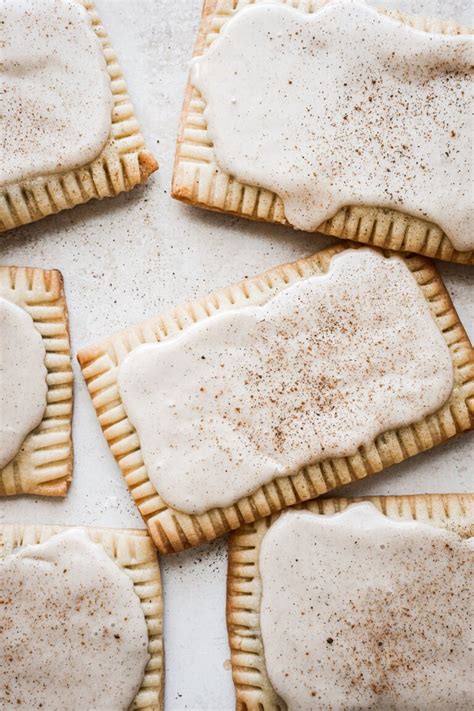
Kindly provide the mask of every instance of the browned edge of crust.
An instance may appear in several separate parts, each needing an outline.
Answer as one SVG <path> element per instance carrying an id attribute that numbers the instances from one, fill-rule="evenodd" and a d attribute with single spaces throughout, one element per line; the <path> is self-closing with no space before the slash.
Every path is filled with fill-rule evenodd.
<path id="1" fill-rule="evenodd" d="M 95 7 L 94 0 L 76 0 L 88 12 L 93 30 L 101 43 L 110 79 L 113 102 L 110 135 L 104 147 L 95 159 L 74 169 L 36 176 L 0 186 L 0 237 L 11 230 L 40 220 L 50 215 L 88 202 L 93 199 L 101 199 L 118 195 L 144 183 L 159 166 L 154 156 L 147 148 L 129 95 L 120 63 Z"/>
<path id="2" fill-rule="evenodd" d="M 232 308 L 237 298 L 239 305 L 245 299 L 268 298 L 288 284 L 327 270 L 332 256 L 345 250 L 349 246 L 340 243 L 304 259 L 272 269 L 262 275 L 251 278 L 137 325 L 121 331 L 100 343 L 81 349 L 77 356 L 104 434 L 126 480 L 127 484 L 159 550 L 163 554 L 182 550 L 209 541 L 234 529 L 294 504 L 315 498 L 333 489 L 373 474 L 473 428 L 474 424 L 474 351 L 433 262 L 418 255 L 401 256 L 417 282 L 450 349 L 455 373 L 455 386 L 451 398 L 438 412 L 411 426 L 382 434 L 373 442 L 359 449 L 353 457 L 319 461 L 288 477 L 280 477 L 229 507 L 214 509 L 201 515 L 191 516 L 170 508 L 152 485 L 143 462 L 137 433 L 127 419 L 116 381 L 117 366 L 129 352 L 143 343 L 156 343 L 221 309 Z"/>
<path id="3" fill-rule="evenodd" d="M 152 153 L 148 151 L 143 150 L 139 152 L 138 157 L 140 169 L 141 182 L 145 182 L 151 174 L 159 169 L 159 165 Z"/>
<path id="4" fill-rule="evenodd" d="M 319 226 L 315 232 L 372 246 L 404 252 L 414 252 L 429 257 L 461 264 L 474 265 L 474 251 L 459 251 L 454 248 L 447 237 L 435 224 L 409 215 L 400 211 L 379 207 L 345 206 L 335 215 Z M 232 215 L 253 221 L 277 224 L 293 227 L 279 211 L 271 210 L 271 217 L 259 215 L 257 203 L 250 212 L 243 210 L 241 204 L 235 209 L 228 207 L 224 209 L 201 200 L 184 185 L 180 184 L 178 167 L 181 159 L 181 147 L 185 140 L 184 134 L 190 103 L 194 89 L 188 76 L 182 108 L 177 139 L 171 190 L 171 197 L 187 204 L 214 212 Z M 212 21 L 220 0 L 203 0 L 202 13 L 196 42 L 194 48 L 193 57 L 203 54 Z M 413 17 L 397 11 L 382 11 L 399 19 L 414 19 Z M 426 243 L 431 236 L 438 242 L 436 249 L 427 248 Z M 244 190 L 249 188 L 271 194 L 267 191 L 254 186 L 243 185 Z M 381 224 L 384 235 L 378 234 L 377 226 Z M 460 26 L 450 22 L 453 27 Z"/>
<path id="5" fill-rule="evenodd" d="M 78 526 L 15 524 L 0 524 L 0 560 L 17 549 L 15 542 L 19 537 L 24 538 L 23 546 L 41 542 L 60 532 L 75 528 L 86 530 L 95 544 L 99 542 L 121 570 L 125 569 L 133 583 L 135 592 L 139 598 L 146 620 L 148 632 L 150 661 L 145 671 L 145 676 L 141 687 L 131 707 L 131 711 L 164 711 L 164 701 L 165 667 L 163 641 L 163 593 L 159 563 L 155 547 L 148 532 L 142 529 L 130 529 Z M 129 552 L 130 562 L 124 565 L 123 560 L 126 544 L 132 545 Z"/>
<path id="6" fill-rule="evenodd" d="M 274 691 L 266 670 L 263 644 L 260 627 L 261 586 L 258 563 L 260 545 L 265 533 L 284 511 L 250 524 L 246 524 L 229 536 L 229 548 L 226 603 L 226 620 L 231 657 L 232 673 L 236 696 L 236 711 L 287 711 L 287 705 Z M 381 511 L 392 518 L 406 520 L 414 519 L 451 529 L 465 537 L 474 535 L 474 493 L 458 494 L 428 494 L 356 497 L 352 498 L 317 499 L 291 508 L 309 510 L 315 513 L 330 515 L 343 510 L 352 503 L 370 501 Z"/>
<path id="7" fill-rule="evenodd" d="M 61 320 L 64 325 L 67 342 L 67 357 L 69 361 L 71 370 L 71 392 L 70 396 L 71 412 L 68 417 L 69 435 L 66 443 L 67 453 L 64 475 L 36 485 L 24 486 L 22 479 L 22 464 L 18 462 L 18 453 L 14 458 L 0 473 L 0 496 L 29 495 L 52 497 L 66 497 L 72 479 L 74 456 L 72 433 L 74 406 L 74 378 L 72 370 L 72 359 L 68 307 L 64 289 L 64 280 L 61 271 L 54 269 L 44 269 L 36 267 L 10 266 L 5 268 L 0 265 L 0 271 L 7 270 L 13 291 L 18 278 L 32 291 L 37 280 L 41 281 L 45 288 L 45 294 L 52 294 L 55 303 L 61 311 Z M 13 476 L 7 474 L 7 469 L 13 465 Z M 45 412 L 45 417 L 32 434 L 38 430 L 47 416 Z M 8 484 L 4 478 L 8 475 Z M 24 287 L 20 285 L 20 292 Z M 47 335 L 42 338 L 49 339 Z"/>

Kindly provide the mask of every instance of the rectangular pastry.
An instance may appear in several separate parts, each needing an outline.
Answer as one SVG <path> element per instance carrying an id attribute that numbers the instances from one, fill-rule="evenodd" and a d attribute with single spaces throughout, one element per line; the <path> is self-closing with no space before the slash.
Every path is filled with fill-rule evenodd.
<path id="1" fill-rule="evenodd" d="M 242 527 L 230 536 L 227 597 L 227 622 L 237 709 L 266 711 L 321 708 L 467 708 L 472 705 L 471 656 L 469 639 L 470 581 L 474 550 L 468 538 L 474 534 L 474 496 L 470 494 L 431 494 L 411 496 L 369 497 L 365 499 L 321 499 Z"/>
<path id="2" fill-rule="evenodd" d="M 145 531 L 15 524 L 0 526 L 0 585 L 4 598 L 0 611 L 0 645 L 3 655 L 0 671 L 0 707 L 46 708 L 51 711 L 67 708 L 100 709 L 140 709 L 154 711 L 163 708 L 164 666 L 162 637 L 163 607 L 160 571 L 155 548 Z"/>
<path id="3" fill-rule="evenodd" d="M 30 494 L 48 496 L 65 496 L 71 480 L 73 459 L 71 435 L 73 403 L 73 381 L 68 324 L 68 313 L 64 293 L 62 274 L 58 271 L 23 267 L 0 267 L 0 495 Z"/>
<path id="4" fill-rule="evenodd" d="M 447 293 L 432 263 L 420 256 L 397 256 L 367 248 L 346 249 L 340 244 L 297 262 L 281 266 L 130 328 L 79 352 L 78 357 L 103 432 L 160 553 L 176 551 L 211 540 L 241 525 L 380 471 L 472 428 L 474 416 L 474 352 Z"/>
<path id="5" fill-rule="evenodd" d="M 174 170 L 172 196 L 194 205 L 257 220 L 278 223 L 398 251 L 408 251 L 459 263 L 474 264 L 470 106 L 472 95 L 472 31 L 453 22 L 404 15 L 400 12 L 372 8 L 360 0 L 298 0 L 290 4 L 282 0 L 204 0 L 203 12 L 181 118 Z"/>
<path id="6" fill-rule="evenodd" d="M 2 48 L 2 77 L 5 86 L 1 121 L 5 138 L 0 169 L 0 233 L 96 198 L 102 199 L 131 189 L 146 180 L 158 167 L 153 155 L 146 148 L 117 58 L 92 1 L 88 0 L 2 0 L 2 15 L 6 40 Z"/>

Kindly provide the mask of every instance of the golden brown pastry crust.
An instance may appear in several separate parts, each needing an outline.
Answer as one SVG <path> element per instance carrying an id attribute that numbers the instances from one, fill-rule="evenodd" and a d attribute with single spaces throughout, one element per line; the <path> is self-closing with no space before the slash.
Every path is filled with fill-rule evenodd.
<path id="1" fill-rule="evenodd" d="M 82 527 L 87 531 L 93 542 L 101 544 L 108 555 L 131 579 L 142 606 L 148 629 L 149 642 L 148 649 L 150 658 L 141 687 L 131 707 L 143 711 L 163 711 L 164 677 L 164 661 L 162 636 L 163 622 L 163 603 L 160 570 L 155 549 L 149 535 L 144 530 L 90 528 Z M 14 525 L 0 525 L 0 559 L 20 548 L 29 545 L 43 543 L 54 535 L 68 529 L 61 526 L 12 524 Z"/>
<path id="2" fill-rule="evenodd" d="M 455 385 L 451 398 L 438 412 L 411 426 L 382 434 L 370 445 L 361 447 L 353 457 L 324 460 L 307 467 L 291 476 L 279 478 L 229 507 L 214 509 L 202 515 L 188 515 L 170 508 L 152 485 L 144 465 L 137 433 L 127 418 L 117 384 L 118 367 L 130 351 L 146 342 L 158 342 L 219 311 L 237 306 L 262 303 L 289 284 L 309 276 L 327 271 L 332 256 L 348 248 L 341 243 L 292 264 L 281 265 L 264 274 L 244 281 L 138 325 L 132 326 L 100 343 L 81 350 L 78 357 L 101 427 L 155 543 L 161 553 L 177 551 L 209 541 L 242 525 L 266 516 L 283 508 L 318 496 L 332 489 L 375 473 L 472 428 L 474 421 L 474 352 L 449 296 L 432 262 L 417 255 L 402 256 L 417 282 L 450 349 L 455 373 Z"/>
<path id="3" fill-rule="evenodd" d="M 203 113 L 206 104 L 195 88 L 188 82 L 181 116 L 173 175 L 172 196 L 187 203 L 211 210 L 228 213 L 254 220 L 284 224 L 289 224 L 285 217 L 283 202 L 277 195 L 267 190 L 239 183 L 234 177 L 226 174 L 217 166 Z M 462 252 L 456 250 L 441 229 L 432 223 L 391 209 L 359 206 L 347 206 L 318 228 L 318 232 L 387 249 L 419 253 L 429 257 L 465 264 L 474 264 L 474 251 Z M 256 1 L 220 0 L 204 0 L 203 11 L 194 56 L 201 55 L 218 35 L 222 27 L 237 11 Z M 453 22 L 430 18 L 409 16 L 397 11 L 379 10 L 422 31 L 450 34 L 463 34 L 471 31 Z M 306 12 L 314 12 L 329 0 L 298 0 L 295 7 Z"/>
<path id="4" fill-rule="evenodd" d="M 261 542 L 270 525 L 278 518 L 277 514 L 252 524 L 247 524 L 231 534 L 229 542 L 229 555 L 227 585 L 227 607 L 226 612 L 229 641 L 231 652 L 232 674 L 236 692 L 236 707 L 238 711 L 287 711 L 287 705 L 274 691 L 267 674 L 260 625 L 261 581 L 258 562 Z M 466 537 L 474 534 L 474 494 L 427 494 L 425 495 L 379 496 L 349 499 L 343 498 L 315 500 L 296 508 L 304 508 L 315 513 L 328 515 L 341 511 L 351 504 L 360 501 L 369 501 L 390 518 L 421 521 L 453 530 Z"/>
<path id="5" fill-rule="evenodd" d="M 11 462 L 0 471 L 0 496 L 20 494 L 30 494 L 46 496 L 65 496 L 72 478 L 73 454 L 71 434 L 73 405 L 73 378 L 69 334 L 68 313 L 64 293 L 62 274 L 58 271 L 24 267 L 0 267 L 0 296 L 12 301 L 26 310 L 33 319 L 35 326 L 42 336 L 46 351 L 47 380 L 48 384 L 47 406 L 42 423 L 25 438 L 21 449 Z"/>
<path id="6" fill-rule="evenodd" d="M 74 170 L 43 175 L 10 184 L 0 185 L 0 233 L 41 219 L 49 215 L 89 201 L 94 198 L 100 199 L 117 195 L 145 182 L 151 173 L 157 170 L 158 165 L 154 157 L 146 147 L 129 97 L 121 68 L 92 0 L 76 0 L 84 5 L 90 16 L 93 28 L 101 42 L 110 78 L 114 104 L 112 111 L 110 136 L 103 150 L 94 161 Z"/>

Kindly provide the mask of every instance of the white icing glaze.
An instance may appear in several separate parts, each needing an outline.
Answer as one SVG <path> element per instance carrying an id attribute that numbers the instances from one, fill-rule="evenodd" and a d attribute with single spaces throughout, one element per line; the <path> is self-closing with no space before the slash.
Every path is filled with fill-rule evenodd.
<path id="1" fill-rule="evenodd" d="M 100 42 L 92 28 L 89 16 L 82 3 L 75 0 L 0 0 L 0 20 L 2 24 L 2 44 L 0 50 L 3 88 L 0 127 L 3 147 L 0 165 L 0 184 L 16 182 L 36 175 L 60 172 L 79 167 L 95 159 L 104 147 L 111 130 L 112 97 L 110 83 Z"/>
<path id="2" fill-rule="evenodd" d="M 93 543 L 85 531 L 73 530 L 54 536 L 43 544 L 29 546 L 0 561 L 0 588 L 3 605 L 0 605 L 0 648 L 3 654 L 0 669 L 0 707 L 5 708 L 46 709 L 50 711 L 69 709 L 115 711 L 128 709 L 140 687 L 149 657 L 147 625 L 139 599 L 128 576 L 110 559 L 101 546 Z"/>
<path id="3" fill-rule="evenodd" d="M 46 352 L 43 340 L 28 312 L 10 301 L 0 297 L 0 470 L 9 463 L 18 452 L 25 438 L 43 419 L 47 402 L 47 389 L 45 360 Z"/>
<path id="4" fill-rule="evenodd" d="M 458 251 L 474 249 L 473 195 L 472 186 L 473 84 L 469 77 L 474 62 L 473 37 L 425 33 L 389 18 L 357 0 L 335 0 L 312 15 L 283 5 L 259 3 L 237 12 L 205 54 L 193 61 L 191 80 L 207 102 L 205 115 L 218 166 L 242 182 L 272 190 L 282 197 L 288 222 L 301 229 L 314 230 L 343 206 L 360 204 L 398 209 L 440 225 Z"/>
<path id="5" fill-rule="evenodd" d="M 355 504 L 341 514 L 322 516 L 305 511 L 294 511 L 283 514 L 264 536 L 260 550 L 259 565 L 263 588 L 260 619 L 266 667 L 272 686 L 293 711 L 320 709 L 386 709 L 418 711 L 464 711 L 472 706 L 472 667 L 474 662 L 469 620 L 472 614 L 471 587 L 474 539 L 462 540 L 455 534 L 423 523 L 394 521 L 383 516 L 371 503 Z"/>
<path id="6" fill-rule="evenodd" d="M 302 466 L 321 459 L 353 454 L 361 444 L 372 441 L 379 433 L 417 421 L 440 408 L 453 390 L 453 366 L 449 350 L 410 271 L 400 258 L 385 258 L 375 250 L 348 250 L 333 258 L 328 274 L 304 279 L 281 291 L 263 305 L 231 309 L 198 322 L 180 334 L 161 343 L 140 345 L 125 358 L 118 371 L 118 385 L 127 415 L 137 431 L 148 475 L 163 498 L 174 508 L 189 513 L 201 513 L 217 506 L 228 506 L 274 478 L 298 471 Z"/>

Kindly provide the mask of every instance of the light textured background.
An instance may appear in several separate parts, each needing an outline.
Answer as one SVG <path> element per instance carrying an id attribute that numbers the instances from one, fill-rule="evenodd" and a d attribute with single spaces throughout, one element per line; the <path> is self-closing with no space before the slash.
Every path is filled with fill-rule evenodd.
<path id="1" fill-rule="evenodd" d="M 331 240 L 197 210 L 172 201 L 169 195 L 176 132 L 191 51 L 199 21 L 201 0 L 97 0 L 97 5 L 120 58 L 149 147 L 154 151 L 162 167 L 145 188 L 101 203 L 94 202 L 23 228 L 0 240 L 0 261 L 4 264 L 60 268 L 64 275 L 70 313 L 73 351 L 131 323 L 153 315 L 159 311 L 275 265 L 316 251 Z M 165 589 L 166 711 L 182 709 L 224 711 L 234 706 L 224 614 L 226 561 L 225 539 L 211 545 L 161 561 Z M 24 497 L 0 502 L 0 522 L 143 526 L 101 433 L 76 364 L 76 402 L 74 424 L 75 467 L 73 485 L 66 501 L 50 501 Z M 400 493 L 472 490 L 472 437 L 468 435 L 351 488 L 351 493 Z M 474 337 L 473 270 L 440 263 L 440 268 L 463 321 Z M 469 0 L 419 0 L 391 0 L 384 4 L 413 12 L 452 17 L 466 23 L 472 22 Z"/>

